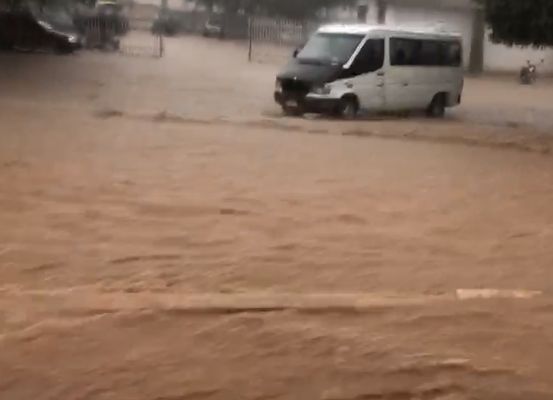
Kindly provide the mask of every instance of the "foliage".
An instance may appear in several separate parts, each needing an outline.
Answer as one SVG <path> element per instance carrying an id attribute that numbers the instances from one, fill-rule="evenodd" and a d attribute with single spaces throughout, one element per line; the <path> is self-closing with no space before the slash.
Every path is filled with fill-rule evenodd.
<path id="1" fill-rule="evenodd" d="M 262 0 L 259 1 L 268 13 L 274 15 L 280 15 L 293 18 L 302 19 L 314 16 L 318 10 L 324 7 L 330 7 L 349 3 L 353 5 L 357 2 L 353 1 L 343 0 Z"/>
<path id="2" fill-rule="evenodd" d="M 318 10 L 324 7 L 329 7 L 341 4 L 356 4 L 356 0 L 198 0 L 211 8 L 215 5 L 222 6 L 228 12 L 234 12 L 239 9 L 244 9 L 249 13 L 260 12 L 276 16 L 283 16 L 291 18 L 300 19 L 308 18 L 314 16 Z"/>
<path id="3" fill-rule="evenodd" d="M 78 4 L 84 4 L 89 6 L 93 6 L 95 4 L 95 0 L 0 0 L 0 8 L 4 9 L 13 10 L 17 10 L 33 8 L 65 9 L 70 8 Z"/>
<path id="4" fill-rule="evenodd" d="M 504 43 L 508 45 L 531 45 L 536 47 L 553 46 L 553 0 L 476 0 L 485 6 L 486 19 L 492 30 L 491 39 L 495 42 Z"/>

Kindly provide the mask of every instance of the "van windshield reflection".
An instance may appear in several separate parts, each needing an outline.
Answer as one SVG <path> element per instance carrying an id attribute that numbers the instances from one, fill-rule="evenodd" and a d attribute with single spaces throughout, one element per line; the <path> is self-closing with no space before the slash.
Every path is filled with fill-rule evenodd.
<path id="1" fill-rule="evenodd" d="M 313 36 L 306 44 L 297 56 L 298 60 L 303 63 L 324 64 L 342 65 L 348 61 L 362 40 L 364 36 L 360 35 L 346 34 L 340 34 L 318 33 Z"/>

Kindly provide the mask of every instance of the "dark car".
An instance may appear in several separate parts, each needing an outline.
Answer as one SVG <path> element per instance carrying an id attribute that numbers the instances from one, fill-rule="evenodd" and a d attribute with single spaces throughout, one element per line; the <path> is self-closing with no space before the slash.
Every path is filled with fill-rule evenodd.
<path id="1" fill-rule="evenodd" d="M 78 49 L 82 46 L 82 41 L 80 36 L 73 25 L 70 16 L 61 17 L 44 14 L 36 14 L 29 11 L 18 11 L 16 12 L 0 12 L 0 48 L 5 50 L 34 51 L 44 50 L 55 51 L 59 53 L 70 53 Z"/>

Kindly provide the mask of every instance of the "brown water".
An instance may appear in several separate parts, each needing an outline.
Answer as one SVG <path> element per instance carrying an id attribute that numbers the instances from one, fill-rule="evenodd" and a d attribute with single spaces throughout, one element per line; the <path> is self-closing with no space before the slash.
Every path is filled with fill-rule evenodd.
<path id="1" fill-rule="evenodd" d="M 444 122 L 420 119 L 365 121 L 286 120 L 279 117 L 269 102 L 274 66 L 243 64 L 239 46 L 180 38 L 167 59 L 159 61 L 86 54 L 71 58 L 2 56 L 6 68 L 0 114 L 0 398 L 73 399 L 367 399 L 372 400 L 551 399 L 553 391 L 550 375 L 552 355 L 551 279 L 553 222 L 553 175 L 550 140 L 518 120 L 507 127 L 490 117 L 483 122 L 477 114 L 482 108 L 525 111 L 517 101 L 502 100 L 516 88 L 500 80 L 470 81 L 465 105 Z M 506 289 L 481 295 L 494 298 L 462 300 L 457 289 Z M 223 56 L 241 70 L 221 70 L 213 61 Z M 470 90 L 484 90 L 490 97 L 484 103 Z M 489 90 L 497 87 L 496 102 Z M 544 87 L 534 90 L 545 98 Z"/>

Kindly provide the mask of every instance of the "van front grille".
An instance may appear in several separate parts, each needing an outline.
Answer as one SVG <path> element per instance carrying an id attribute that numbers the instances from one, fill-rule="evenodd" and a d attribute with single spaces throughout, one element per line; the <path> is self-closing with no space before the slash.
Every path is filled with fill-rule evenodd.
<path id="1" fill-rule="evenodd" d="M 284 92 L 297 94 L 300 95 L 306 95 L 310 90 L 310 85 L 306 82 L 295 79 L 282 79 L 281 82 L 282 89 Z"/>

